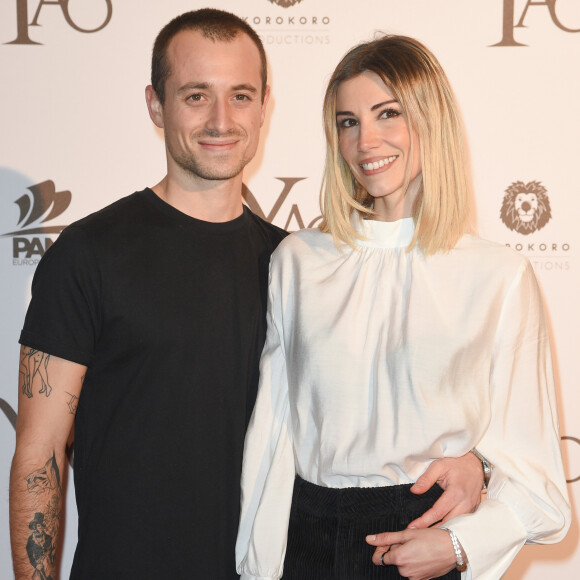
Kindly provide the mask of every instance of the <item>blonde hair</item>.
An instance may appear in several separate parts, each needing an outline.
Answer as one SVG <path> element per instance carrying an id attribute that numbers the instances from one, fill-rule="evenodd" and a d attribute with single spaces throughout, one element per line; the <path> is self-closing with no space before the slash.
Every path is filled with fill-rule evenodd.
<path id="1" fill-rule="evenodd" d="M 413 209 L 415 233 L 408 249 L 416 246 L 426 255 L 452 249 L 463 234 L 473 230 L 472 222 L 474 213 L 471 184 L 460 117 L 450 84 L 441 66 L 433 54 L 417 40 L 403 36 L 387 35 L 378 39 L 356 46 L 346 54 L 336 68 L 328 84 L 323 107 L 324 124 L 327 142 L 325 168 L 321 197 L 323 219 L 319 227 L 322 231 L 331 233 L 338 247 L 343 242 L 354 246 L 354 240 L 361 237 L 351 223 L 350 216 L 355 210 L 365 215 L 373 215 L 372 197 L 355 179 L 339 148 L 339 130 L 336 118 L 336 97 L 340 84 L 367 71 L 377 73 L 399 103 L 406 117 L 411 138 L 417 134 L 422 166 L 422 185 Z M 407 165 L 405 187 L 409 185 L 411 160 Z"/>

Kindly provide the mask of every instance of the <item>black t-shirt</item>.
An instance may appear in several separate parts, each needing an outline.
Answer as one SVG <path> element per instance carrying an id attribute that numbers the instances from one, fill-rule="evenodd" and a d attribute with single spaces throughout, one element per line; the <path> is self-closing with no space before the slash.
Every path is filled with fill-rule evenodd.
<path id="1" fill-rule="evenodd" d="M 266 289 L 270 254 L 286 233 L 244 209 L 243 215 L 227 223 L 208 223 L 185 216 L 147 189 L 127 197 L 66 228 L 38 265 L 32 287 L 32 298 L 20 340 L 21 344 L 88 366 L 76 414 L 74 476 L 79 519 L 79 537 L 71 579 L 237 579 L 233 558 L 239 511 L 239 486 L 244 436 L 256 395 L 259 359 L 265 336 Z"/>

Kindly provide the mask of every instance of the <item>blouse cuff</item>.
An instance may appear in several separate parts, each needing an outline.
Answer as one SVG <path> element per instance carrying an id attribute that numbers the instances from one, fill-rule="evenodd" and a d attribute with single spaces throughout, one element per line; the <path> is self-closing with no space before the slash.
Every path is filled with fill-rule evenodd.
<path id="1" fill-rule="evenodd" d="M 527 537 L 525 528 L 510 508 L 498 500 L 486 499 L 479 507 L 475 513 L 459 516 L 448 521 L 445 526 L 454 531 L 462 546 L 468 558 L 470 575 L 479 580 L 495 580 L 503 575 L 525 542 Z"/>

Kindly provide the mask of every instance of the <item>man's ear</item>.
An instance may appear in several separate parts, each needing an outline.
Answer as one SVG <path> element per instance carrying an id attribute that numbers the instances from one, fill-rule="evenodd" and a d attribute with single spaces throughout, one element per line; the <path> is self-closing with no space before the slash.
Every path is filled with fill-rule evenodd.
<path id="1" fill-rule="evenodd" d="M 156 126 L 162 129 L 164 128 L 163 111 L 163 107 L 152 85 L 148 85 L 145 90 L 146 101 L 150 117 Z"/>

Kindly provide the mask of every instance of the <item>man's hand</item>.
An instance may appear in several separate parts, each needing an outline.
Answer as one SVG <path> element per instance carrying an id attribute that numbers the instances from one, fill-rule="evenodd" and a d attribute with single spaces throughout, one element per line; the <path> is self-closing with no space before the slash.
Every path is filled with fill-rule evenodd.
<path id="1" fill-rule="evenodd" d="M 396 565 L 400 575 L 411 580 L 427 580 L 444 575 L 456 566 L 456 558 L 452 543 L 447 531 L 436 528 L 428 529 L 405 530 L 400 532 L 389 532 L 367 536 L 366 541 L 371 545 L 376 547 L 372 560 L 375 565 Z"/>
<path id="2" fill-rule="evenodd" d="M 481 461 L 470 452 L 459 458 L 445 458 L 434 461 L 424 473 L 411 488 L 411 493 L 422 494 L 432 487 L 437 482 L 444 492 L 434 505 L 424 514 L 409 524 L 408 528 L 426 528 L 438 522 L 444 522 L 458 515 L 474 512 L 480 503 L 483 484 L 483 470 Z"/>

